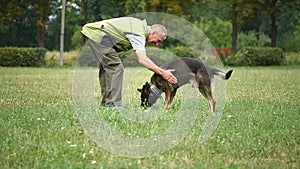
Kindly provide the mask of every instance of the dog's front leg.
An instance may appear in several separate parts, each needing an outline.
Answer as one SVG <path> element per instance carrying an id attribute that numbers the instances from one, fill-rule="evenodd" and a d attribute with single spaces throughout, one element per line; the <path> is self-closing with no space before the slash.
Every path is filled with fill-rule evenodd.
<path id="1" fill-rule="evenodd" d="M 165 101 L 164 110 L 166 110 L 170 108 L 171 98 L 171 93 L 168 91 L 166 91 L 165 94 Z"/>

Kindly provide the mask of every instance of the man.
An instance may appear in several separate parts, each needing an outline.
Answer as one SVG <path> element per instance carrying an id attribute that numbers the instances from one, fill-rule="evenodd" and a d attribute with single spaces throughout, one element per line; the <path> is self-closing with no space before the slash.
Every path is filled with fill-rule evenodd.
<path id="1" fill-rule="evenodd" d="M 150 70 L 158 74 L 171 83 L 176 83 L 177 81 L 176 77 L 172 75 L 171 70 L 165 70 L 159 67 L 147 57 L 145 46 L 146 41 L 151 44 L 155 44 L 157 46 L 167 38 L 167 30 L 163 25 L 157 24 L 150 26 L 148 26 L 146 21 L 131 17 L 123 17 L 119 18 L 115 18 L 87 24 L 83 26 L 81 33 L 88 38 L 87 44 L 91 47 L 99 66 L 99 78 L 101 89 L 102 100 L 101 105 L 112 109 L 121 107 L 122 93 L 123 70 L 124 68 L 122 62 L 118 56 L 117 52 L 133 49 L 135 52 L 139 62 L 141 64 Z"/>

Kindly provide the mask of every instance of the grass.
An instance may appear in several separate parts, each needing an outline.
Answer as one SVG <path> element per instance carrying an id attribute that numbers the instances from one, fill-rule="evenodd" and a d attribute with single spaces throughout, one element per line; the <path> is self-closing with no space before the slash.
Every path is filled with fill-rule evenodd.
<path id="1" fill-rule="evenodd" d="M 0 168 L 134 168 L 251 168 L 299 168 L 300 164 L 300 80 L 300 71 L 299 66 L 284 66 L 282 67 L 253 67 L 249 68 L 243 67 L 235 68 L 232 77 L 227 83 L 227 90 L 226 103 L 223 116 L 217 128 L 211 137 L 204 144 L 199 144 L 198 139 L 207 114 L 208 106 L 204 99 L 200 97 L 201 108 L 196 119 L 195 124 L 183 141 L 172 149 L 154 157 L 136 159 L 117 156 L 102 149 L 86 135 L 74 109 L 72 94 L 73 68 L 10 68 L 0 67 L 0 125 Z M 101 111 L 104 118 L 119 131 L 128 137 L 145 138 L 162 133 L 172 124 L 172 120 L 176 119 L 181 102 L 182 93 L 179 93 L 173 105 L 173 109 L 162 114 L 158 114 L 159 118 L 147 123 L 139 123 L 124 119 L 118 112 Z M 151 73 L 141 71 L 137 68 L 127 68 L 130 83 L 124 90 L 128 90 L 132 100 L 128 103 L 138 110 L 138 94 L 134 91 L 150 78 Z M 139 115 L 141 116 L 156 112 L 149 109 Z M 99 99 L 99 90 L 95 96 Z"/>

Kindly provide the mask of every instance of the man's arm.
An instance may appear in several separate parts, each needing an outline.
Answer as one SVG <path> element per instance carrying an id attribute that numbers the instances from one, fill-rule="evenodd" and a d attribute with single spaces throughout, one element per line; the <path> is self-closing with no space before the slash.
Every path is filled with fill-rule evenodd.
<path id="1" fill-rule="evenodd" d="M 176 78 L 171 72 L 176 70 L 167 70 L 163 69 L 158 66 L 151 60 L 146 56 L 146 51 L 144 50 L 135 50 L 135 52 L 137 56 L 139 63 L 141 64 L 150 70 L 162 76 L 164 79 L 173 84 L 177 83 L 177 79 Z"/>
<path id="2" fill-rule="evenodd" d="M 146 56 L 145 39 L 139 36 L 131 34 L 128 34 L 124 36 L 126 36 L 132 45 L 133 49 L 135 52 L 138 58 L 139 63 L 141 64 L 150 70 L 160 75 L 166 80 L 172 84 L 177 83 L 177 79 L 176 78 L 171 72 L 176 70 L 165 70 L 159 67 L 150 59 Z"/>

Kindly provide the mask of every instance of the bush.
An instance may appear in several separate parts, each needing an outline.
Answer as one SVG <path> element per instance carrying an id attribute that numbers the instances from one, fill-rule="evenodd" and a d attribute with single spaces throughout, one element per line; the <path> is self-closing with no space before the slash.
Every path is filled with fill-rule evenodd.
<path id="1" fill-rule="evenodd" d="M 215 48 L 214 50 L 216 51 L 221 61 L 222 60 L 223 62 L 224 59 L 232 55 L 233 55 L 230 49 L 226 48 Z"/>
<path id="2" fill-rule="evenodd" d="M 290 52 L 286 54 L 286 56 L 287 64 L 294 65 L 300 65 L 300 52 Z"/>
<path id="3" fill-rule="evenodd" d="M 81 49 L 83 45 L 83 35 L 81 33 L 81 28 L 83 27 L 79 26 L 76 26 L 73 31 L 74 33 L 74 34 L 71 39 L 71 43 L 73 48 L 77 50 Z"/>
<path id="4" fill-rule="evenodd" d="M 271 40 L 268 36 L 261 32 L 252 31 L 248 31 L 250 32 L 244 33 L 243 32 L 238 34 L 238 43 L 237 50 L 239 50 L 243 48 L 248 46 L 259 47 L 267 47 L 271 45 Z"/>
<path id="5" fill-rule="evenodd" d="M 60 52 L 58 51 L 47 51 L 45 57 L 44 61 L 45 63 L 44 65 L 48 67 L 60 66 Z M 76 62 L 79 55 L 79 51 L 77 50 L 73 50 L 75 51 L 64 52 L 63 55 L 63 65 L 66 66 L 74 66 Z"/>
<path id="6" fill-rule="evenodd" d="M 168 50 L 174 54 L 179 57 L 189 57 L 196 58 L 197 56 L 193 50 L 192 52 L 192 49 L 188 47 L 184 46 L 177 46 L 175 47 L 169 48 Z"/>
<path id="7" fill-rule="evenodd" d="M 27 48 L 7 47 L 2 47 L 4 48 L 0 48 L 0 57 L 1 63 L 0 61 L 0 66 L 30 66 L 34 67 L 38 66 L 42 66 L 44 62 L 45 52 L 46 54 L 46 49 L 44 48 Z"/>
<path id="8" fill-rule="evenodd" d="M 246 47 L 238 51 L 238 52 L 235 56 L 231 56 L 225 59 L 225 64 L 231 66 L 266 66 L 277 65 L 281 65 L 285 64 L 286 61 L 284 56 L 284 52 L 279 48 L 275 48 L 267 47 L 269 48 L 255 47 Z"/>

